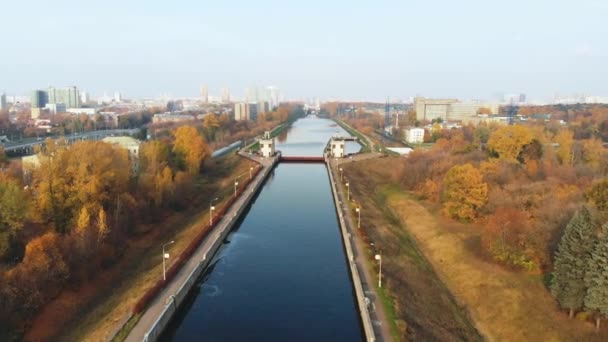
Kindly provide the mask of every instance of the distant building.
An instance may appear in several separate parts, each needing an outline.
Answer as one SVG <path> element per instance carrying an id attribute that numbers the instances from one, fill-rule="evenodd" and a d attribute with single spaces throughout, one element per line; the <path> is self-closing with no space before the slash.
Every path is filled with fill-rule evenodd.
<path id="1" fill-rule="evenodd" d="M 200 93 L 201 101 L 204 103 L 208 103 L 209 101 L 208 89 L 206 85 L 202 85 L 200 88 Z"/>
<path id="2" fill-rule="evenodd" d="M 269 105 L 271 109 L 278 107 L 279 103 L 279 88 L 278 88 L 274 86 L 270 86 L 268 87 L 267 88 L 267 100 L 269 101 Z"/>
<path id="3" fill-rule="evenodd" d="M 98 112 L 97 108 L 67 108 L 65 111 L 65 112 L 73 114 L 81 114 L 94 115 Z"/>
<path id="4" fill-rule="evenodd" d="M 270 157 L 274 156 L 275 152 L 275 143 L 273 138 L 271 138 L 271 135 L 269 131 L 265 131 L 263 138 L 259 140 L 260 150 L 261 155 L 264 157 Z"/>
<path id="5" fill-rule="evenodd" d="M 70 87 L 60 88 L 48 87 L 48 103 L 53 104 L 62 104 L 69 108 L 79 108 L 81 105 L 80 100 L 80 96 L 78 88 L 74 86 Z"/>
<path id="6" fill-rule="evenodd" d="M 119 92 L 115 92 L 114 95 L 114 101 L 117 102 L 122 102 L 122 94 Z"/>
<path id="7" fill-rule="evenodd" d="M 422 128 L 414 127 L 410 127 L 412 128 L 407 128 L 404 130 L 404 134 L 405 140 L 407 143 L 417 144 L 425 142 L 424 141 L 424 136 L 425 130 Z"/>
<path id="8" fill-rule="evenodd" d="M 8 109 L 6 95 L 5 93 L 1 93 L 0 96 L 0 110 L 3 110 Z"/>
<path id="9" fill-rule="evenodd" d="M 64 113 L 67 111 L 66 105 L 63 103 L 47 103 L 45 107 L 47 109 L 48 109 L 51 114 Z"/>
<path id="10" fill-rule="evenodd" d="M 506 94 L 503 99 L 505 104 L 515 104 L 513 105 L 526 103 L 526 94 L 522 93 L 518 94 Z"/>
<path id="11" fill-rule="evenodd" d="M 191 115 L 183 114 L 162 113 L 164 114 L 155 114 L 153 117 L 152 122 L 155 124 L 160 123 L 179 122 L 183 122 L 192 121 L 196 119 L 196 117 Z"/>
<path id="12" fill-rule="evenodd" d="M 221 102 L 224 103 L 230 103 L 231 96 L 230 95 L 230 90 L 227 88 L 222 88 L 221 91 Z"/>
<path id="13" fill-rule="evenodd" d="M 120 137 L 107 137 L 102 140 L 103 142 L 119 146 L 124 149 L 128 151 L 130 161 L 134 172 L 136 172 L 138 168 L 139 153 L 139 149 L 141 142 L 135 138 L 124 136 Z"/>
<path id="14" fill-rule="evenodd" d="M 250 108 L 248 103 L 235 103 L 234 108 L 234 115 L 235 121 L 239 121 L 250 120 Z"/>
<path id="15" fill-rule="evenodd" d="M 456 99 L 428 99 L 420 97 L 416 97 L 414 100 L 414 105 L 417 120 L 425 120 L 430 121 L 438 119 L 442 119 L 444 121 L 467 121 L 467 119 L 478 115 L 480 109 L 485 108 L 489 109 L 490 112 L 494 114 L 498 113 L 499 108 L 498 104 L 477 102 L 463 103 Z"/>
<path id="16" fill-rule="evenodd" d="M 271 106 L 269 102 L 263 101 L 261 101 L 257 103 L 257 114 L 262 113 L 267 113 L 271 111 Z"/>
<path id="17" fill-rule="evenodd" d="M 32 108 L 44 108 L 48 102 L 48 94 L 46 91 L 42 90 L 33 90 L 31 96 L 30 102 Z"/>
<path id="18" fill-rule="evenodd" d="M 345 155 L 345 147 L 346 143 L 343 137 L 332 137 L 330 140 L 329 145 L 329 149 L 330 157 L 337 158 L 343 158 Z"/>
<path id="19" fill-rule="evenodd" d="M 90 96 L 91 95 L 87 92 L 81 92 L 81 103 L 84 104 L 89 103 L 91 101 Z"/>

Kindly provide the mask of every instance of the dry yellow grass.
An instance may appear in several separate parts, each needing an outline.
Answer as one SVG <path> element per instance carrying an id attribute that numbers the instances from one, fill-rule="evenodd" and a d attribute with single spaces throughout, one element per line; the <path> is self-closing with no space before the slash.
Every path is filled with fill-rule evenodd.
<path id="1" fill-rule="evenodd" d="M 447 224 L 405 193 L 393 191 L 386 200 L 393 212 L 397 214 L 407 229 L 414 237 L 418 245 L 457 299 L 467 306 L 481 333 L 490 341 L 585 341 L 602 340 L 602 336 L 593 333 L 592 326 L 587 323 L 569 319 L 557 309 L 554 300 L 545 288 L 539 276 L 509 271 L 484 261 L 467 246 L 467 241 L 478 238 L 479 234 L 471 227 L 449 228 Z"/>

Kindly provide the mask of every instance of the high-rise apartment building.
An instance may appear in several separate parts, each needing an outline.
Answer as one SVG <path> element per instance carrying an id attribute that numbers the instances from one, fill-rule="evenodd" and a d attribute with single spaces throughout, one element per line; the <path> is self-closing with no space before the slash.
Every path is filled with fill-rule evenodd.
<path id="1" fill-rule="evenodd" d="M 89 103 L 91 99 L 90 98 L 90 94 L 87 92 L 81 92 L 81 103 L 84 104 Z"/>
<path id="2" fill-rule="evenodd" d="M 222 88 L 221 91 L 221 102 L 224 103 L 230 103 L 230 90 L 227 88 Z"/>
<path id="3" fill-rule="evenodd" d="M 249 120 L 250 118 L 250 109 L 249 104 L 245 102 L 240 102 L 242 103 L 237 103 L 234 105 L 234 109 L 235 121 L 240 121 Z"/>
<path id="4" fill-rule="evenodd" d="M 80 95 L 77 87 L 73 86 L 71 87 L 61 88 L 49 87 L 48 92 L 48 103 L 53 104 L 64 104 L 68 108 L 80 108 Z"/>
<path id="5" fill-rule="evenodd" d="M 34 108 L 44 108 L 48 102 L 48 94 L 46 91 L 42 90 L 33 90 L 31 94 L 31 100 L 30 98 L 31 107 Z"/>
<path id="6" fill-rule="evenodd" d="M 204 103 L 208 103 L 209 101 L 208 89 L 206 85 L 202 85 L 200 88 L 200 93 L 201 101 Z"/>
<path id="7" fill-rule="evenodd" d="M 279 90 L 277 87 L 273 86 L 269 86 L 268 88 L 267 86 L 267 99 L 269 102 L 271 108 L 275 108 L 278 107 L 279 103 Z"/>
<path id="8" fill-rule="evenodd" d="M 8 109 L 6 95 L 5 93 L 1 93 L 0 96 L 0 110 L 3 110 Z"/>

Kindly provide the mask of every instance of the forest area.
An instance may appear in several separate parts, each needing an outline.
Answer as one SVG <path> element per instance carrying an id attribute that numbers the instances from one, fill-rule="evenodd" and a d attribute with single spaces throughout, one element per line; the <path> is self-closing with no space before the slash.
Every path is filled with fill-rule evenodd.
<path id="1" fill-rule="evenodd" d="M 213 167 L 236 168 L 234 163 L 222 166 L 210 160 L 212 145 L 220 146 L 219 141 L 238 140 L 244 134 L 252 134 L 251 129 L 264 130 L 302 114 L 300 106 L 281 106 L 277 111 L 263 116 L 259 124 L 241 124 L 228 117 L 211 113 L 205 116 L 198 125 L 167 126 L 155 127 L 160 134 L 153 140 L 141 142 L 138 158 L 133 158 L 125 148 L 99 141 L 81 141 L 68 146 L 61 140 L 47 140 L 45 148 L 38 152 L 38 166 L 23 169 L 20 160 L 7 160 L 2 152 L 2 171 L 0 175 L 0 340 L 11 340 L 19 337 L 27 330 L 34 316 L 65 289 L 76 289 L 91 282 L 101 270 L 109 269 L 121 261 L 129 244 L 155 232 L 146 230 L 150 227 L 157 231 L 175 213 L 185 212 L 212 194 L 197 193 L 199 189 L 210 189 L 209 182 L 221 181 L 221 178 L 209 178 L 212 173 L 231 175 L 232 170 L 210 171 Z"/>
<path id="2" fill-rule="evenodd" d="M 404 189 L 415 194 L 422 200 L 439 207 L 438 214 L 449 220 L 478 227 L 480 239 L 476 247 L 483 258 L 511 272 L 542 276 L 547 292 L 554 296 L 556 304 L 568 315 L 583 321 L 592 321 L 599 330 L 601 320 L 608 317 L 608 155 L 604 145 L 608 132 L 608 106 L 600 105 L 553 106 L 520 108 L 520 114 L 526 116 L 536 113 L 552 113 L 552 120 L 530 120 L 524 124 L 508 125 L 465 125 L 460 128 L 444 129 L 433 127 L 432 136 L 434 143 L 430 149 L 416 149 L 393 168 L 391 178 Z M 380 122 L 379 118 L 368 115 L 361 115 L 355 119 L 344 120 L 363 131 L 372 131 Z"/>

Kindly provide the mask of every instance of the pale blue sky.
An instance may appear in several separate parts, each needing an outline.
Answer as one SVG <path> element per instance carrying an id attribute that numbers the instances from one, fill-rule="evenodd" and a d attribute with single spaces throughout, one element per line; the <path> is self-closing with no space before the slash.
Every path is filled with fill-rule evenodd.
<path id="1" fill-rule="evenodd" d="M 304 97 L 363 99 L 404 98 L 418 94 L 433 97 L 488 98 L 504 92 L 524 92 L 534 98 L 549 98 L 556 94 L 579 93 L 608 96 L 608 0 L 519 0 L 503 1 L 481 0 L 322 1 L 312 0 L 298 2 L 269 0 L 245 1 L 150 1 L 108 0 L 103 1 L 71 0 L 3 0 L 0 9 L 0 31 L 2 38 L 0 57 L 0 88 L 10 93 L 25 94 L 35 87 L 76 85 L 95 94 L 118 90 L 129 96 L 155 96 L 164 93 L 180 96 L 195 96 L 201 83 L 207 84 L 211 94 L 218 95 L 220 87 L 228 87 L 239 97 L 249 85 L 277 85 L 289 98 Z"/>

